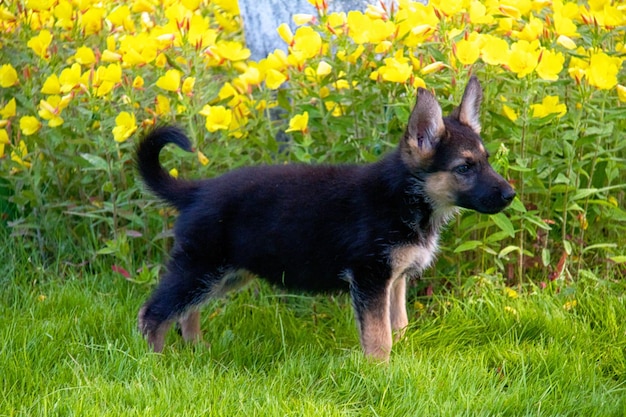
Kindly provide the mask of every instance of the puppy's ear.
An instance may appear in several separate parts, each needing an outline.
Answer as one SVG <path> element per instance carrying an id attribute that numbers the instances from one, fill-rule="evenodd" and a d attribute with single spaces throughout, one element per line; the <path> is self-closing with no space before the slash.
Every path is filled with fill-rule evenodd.
<path id="1" fill-rule="evenodd" d="M 455 118 L 473 130 L 478 134 L 480 134 L 481 126 L 479 118 L 480 112 L 480 106 L 483 96 L 481 85 L 476 77 L 472 76 L 467 85 L 460 105 L 451 113 L 451 117 Z"/>
<path id="2" fill-rule="evenodd" d="M 407 163 L 412 166 L 423 166 L 433 153 L 436 146 L 445 130 L 441 108 L 432 93 L 425 89 L 419 88 L 417 94 L 417 100 L 410 117 L 404 140 L 402 144 L 403 157 Z"/>

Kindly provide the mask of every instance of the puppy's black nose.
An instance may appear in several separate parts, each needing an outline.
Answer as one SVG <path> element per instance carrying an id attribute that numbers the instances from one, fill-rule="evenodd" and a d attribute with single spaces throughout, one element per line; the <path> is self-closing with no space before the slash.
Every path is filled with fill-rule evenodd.
<path id="1" fill-rule="evenodd" d="M 515 190 L 511 187 L 509 187 L 509 188 L 501 192 L 501 198 L 508 203 L 509 203 L 515 198 L 516 194 Z"/>

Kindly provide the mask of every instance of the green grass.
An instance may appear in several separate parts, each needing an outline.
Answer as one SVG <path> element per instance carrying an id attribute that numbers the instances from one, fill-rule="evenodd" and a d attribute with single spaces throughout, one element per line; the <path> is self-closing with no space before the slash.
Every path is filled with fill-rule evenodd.
<path id="1" fill-rule="evenodd" d="M 94 415 L 125 416 L 205 415 L 216 416 L 525 416 L 626 416 L 626 284 L 585 278 L 574 284 L 560 286 L 560 291 L 530 290 L 513 299 L 498 285 L 478 285 L 464 298 L 446 295 L 418 299 L 426 307 L 417 311 L 410 299 L 411 325 L 404 340 L 395 345 L 389 365 L 370 363 L 362 358 L 349 301 L 346 296 L 287 296 L 259 282 L 205 308 L 203 318 L 204 337 L 212 346 L 187 347 L 172 331 L 163 354 L 151 354 L 135 328 L 137 310 L 149 292 L 149 286 L 130 283 L 97 260 L 91 265 L 80 267 L 63 264 L 63 256 L 46 268 L 31 260 L 27 252 L 8 244 L 3 252 L 0 283 L 0 416 Z M 574 299 L 577 304 L 568 310 L 563 306 Z"/>

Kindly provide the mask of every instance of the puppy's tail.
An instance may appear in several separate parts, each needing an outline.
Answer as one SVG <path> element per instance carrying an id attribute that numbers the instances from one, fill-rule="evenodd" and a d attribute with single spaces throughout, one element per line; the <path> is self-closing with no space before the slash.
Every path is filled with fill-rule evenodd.
<path id="1" fill-rule="evenodd" d="M 193 200 L 198 185 L 192 181 L 174 179 L 161 165 L 159 161 L 159 154 L 162 148 L 172 142 L 184 150 L 191 152 L 193 151 L 189 138 L 184 134 L 182 130 L 174 126 L 162 126 L 156 128 L 151 131 L 142 139 L 137 148 L 135 159 L 138 170 L 146 185 L 158 196 L 180 210 L 189 205 Z"/>

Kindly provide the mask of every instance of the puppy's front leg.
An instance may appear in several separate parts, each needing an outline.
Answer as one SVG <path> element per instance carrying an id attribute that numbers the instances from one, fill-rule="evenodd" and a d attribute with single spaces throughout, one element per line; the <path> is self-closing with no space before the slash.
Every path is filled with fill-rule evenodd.
<path id="1" fill-rule="evenodd" d="M 390 314 L 390 297 L 389 286 L 385 284 L 371 288 L 369 282 L 366 289 L 354 282 L 353 281 L 350 290 L 354 307 L 356 319 L 359 331 L 361 344 L 366 357 L 385 362 L 388 361 L 392 346 L 392 338 Z"/>
<path id="2" fill-rule="evenodd" d="M 390 311 L 391 327 L 394 334 L 394 340 L 397 341 L 403 337 L 408 325 L 408 318 L 406 308 L 406 279 L 404 276 L 400 276 L 392 283 L 390 291 Z"/>

